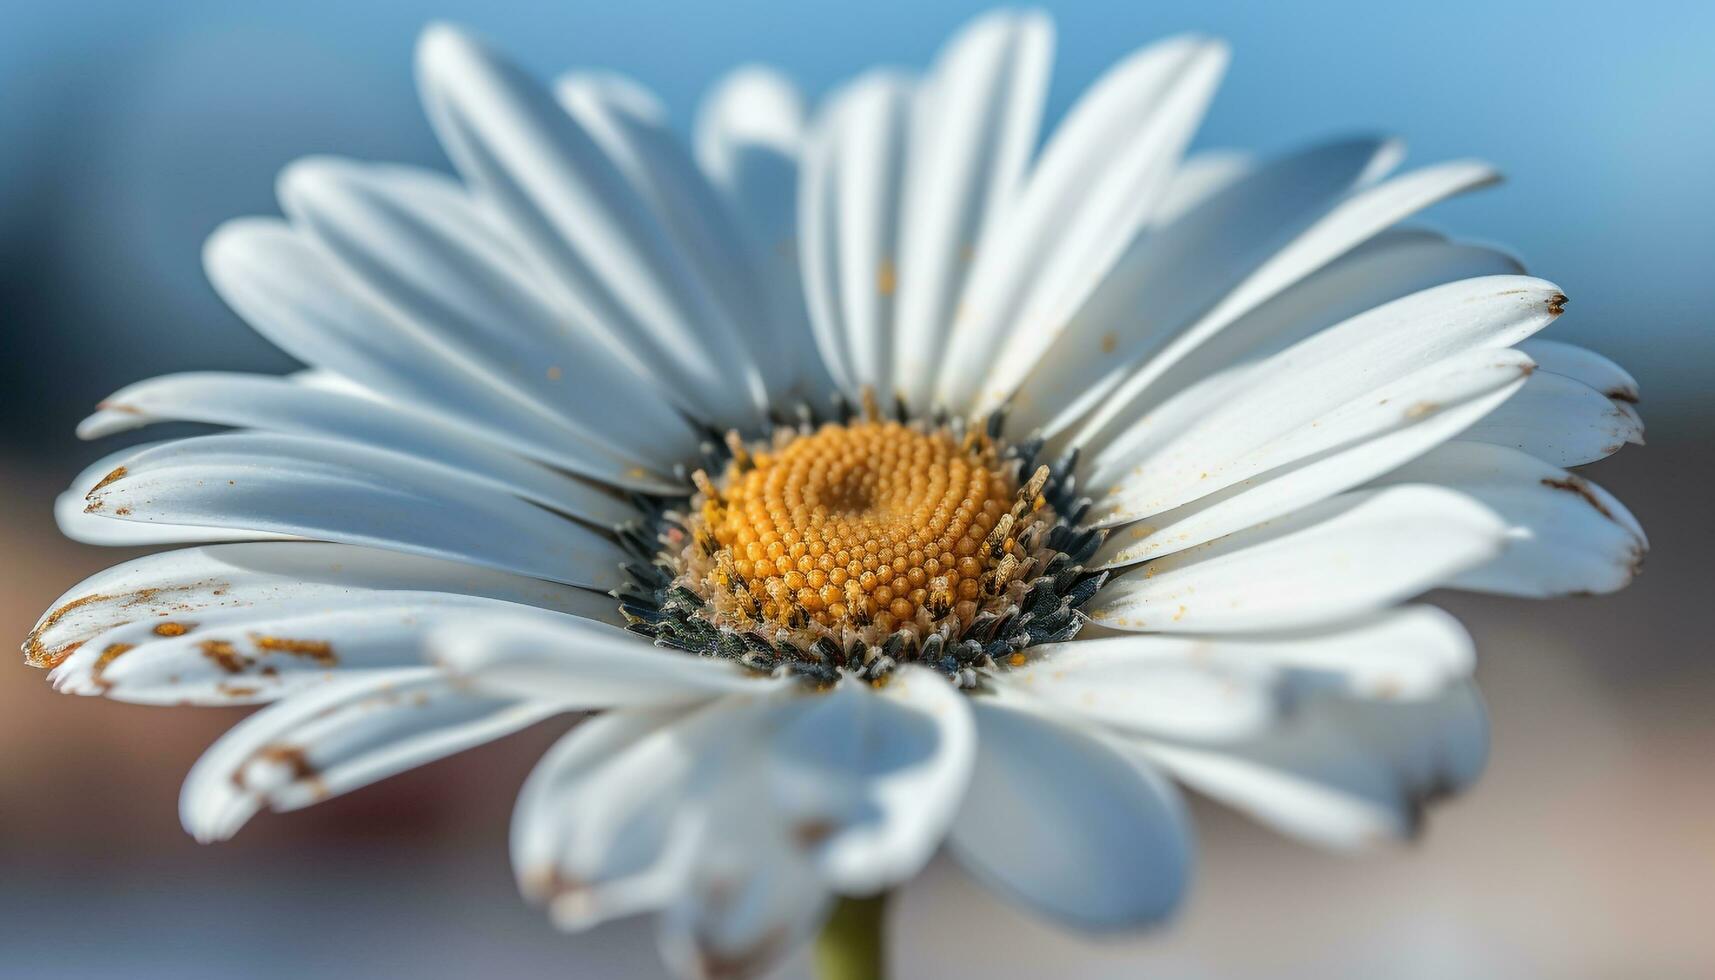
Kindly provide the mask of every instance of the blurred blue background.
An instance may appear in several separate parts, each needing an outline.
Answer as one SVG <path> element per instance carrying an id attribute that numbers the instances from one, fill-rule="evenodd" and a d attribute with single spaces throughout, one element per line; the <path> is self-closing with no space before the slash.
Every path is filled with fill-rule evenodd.
<path id="1" fill-rule="evenodd" d="M 1463 236 L 1505 243 L 1573 298 L 1555 333 L 1621 359 L 1642 381 L 1651 444 L 1593 469 L 1638 512 L 1656 543 L 1648 574 L 1619 598 L 1535 608 L 1458 596 L 1448 602 L 1477 628 L 1498 732 L 1492 775 L 1412 853 L 1355 863 L 1313 854 L 1218 815 L 1209 823 L 1205 876 L 1179 930 L 1168 937 L 1091 949 L 1012 918 L 946 871 L 907 896 L 903 977 L 980 968 L 994 975 L 1149 976 L 1687 976 L 1715 974 L 1715 948 L 1691 910 L 1715 908 L 1709 703 L 1711 437 L 1715 437 L 1715 124 L 1715 3 L 1226 3 L 1186 2 L 1052 4 L 1059 33 L 1051 118 L 1110 62 L 1158 35 L 1190 29 L 1229 38 L 1235 61 L 1197 145 L 1274 152 L 1332 134 L 1380 130 L 1405 136 L 1413 163 L 1480 155 L 1504 169 L 1507 184 L 1439 207 L 1429 220 Z M 742 60 L 782 65 L 813 95 L 877 60 L 919 66 L 982 3 L 876 1 L 837 8 L 792 2 L 204 2 L 8 2 L 0 39 L 0 477 L 3 623 L 14 637 L 72 580 L 122 556 L 59 543 L 48 516 L 52 493 L 101 448 L 76 444 L 70 428 L 96 400 L 128 381 L 172 369 L 290 367 L 218 303 L 200 272 L 200 242 L 225 217 L 274 210 L 273 174 L 298 155 L 323 152 L 445 166 L 417 105 L 410 68 L 415 32 L 430 18 L 464 21 L 545 76 L 576 65 L 611 68 L 648 82 L 685 126 L 705 86 Z M 543 732 L 287 819 L 261 821 L 232 846 L 202 850 L 179 838 L 172 809 L 177 779 L 204 742 L 232 720 L 227 712 L 163 712 L 55 698 L 19 667 L 0 675 L 0 860 L 0 976 L 458 975 L 560 970 L 595 976 L 658 972 L 642 925 L 563 939 L 514 899 L 504 861 L 505 812 Z"/>

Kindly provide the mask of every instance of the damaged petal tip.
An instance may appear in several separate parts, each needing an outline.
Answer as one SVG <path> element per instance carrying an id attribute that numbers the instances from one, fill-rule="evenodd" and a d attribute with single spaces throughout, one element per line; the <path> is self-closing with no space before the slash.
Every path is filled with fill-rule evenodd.
<path id="1" fill-rule="evenodd" d="M 127 467 L 122 465 L 115 468 L 94 485 L 86 494 L 85 500 L 93 500 L 95 494 L 104 488 L 121 479 L 127 475 Z"/>

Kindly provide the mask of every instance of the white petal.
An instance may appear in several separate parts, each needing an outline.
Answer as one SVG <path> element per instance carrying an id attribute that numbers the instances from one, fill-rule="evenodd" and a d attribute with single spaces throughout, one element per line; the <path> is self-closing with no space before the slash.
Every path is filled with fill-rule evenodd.
<path id="1" fill-rule="evenodd" d="M 1464 431 L 1490 413 L 1525 384 L 1532 365 L 1522 353 L 1505 349 L 1472 351 L 1446 359 L 1324 415 L 1223 468 L 1224 475 L 1256 474 L 1165 512 L 1153 513 L 1128 492 L 1129 479 L 1123 478 L 1088 518 L 1096 523 L 1115 523 L 1136 518 L 1149 519 L 1114 529 L 1091 563 L 1093 567 L 1113 567 L 1172 553 L 1292 511 L 1379 476 Z"/>
<path id="2" fill-rule="evenodd" d="M 1639 386 L 1634 377 L 1613 361 L 1593 351 L 1562 342 L 1534 337 L 1518 346 L 1532 357 L 1543 371 L 1565 376 L 1590 386 L 1616 402 L 1636 403 L 1640 396 Z"/>
<path id="3" fill-rule="evenodd" d="M 741 337 L 648 206 L 590 134 L 560 108 L 543 88 L 518 68 L 454 28 L 441 23 L 424 31 L 416 53 L 420 88 L 436 131 L 461 173 L 507 217 L 528 256 L 561 301 L 633 349 L 678 395 L 699 408 L 707 421 L 744 427 L 756 423 L 765 394 L 756 366 L 749 362 Z"/>
<path id="4" fill-rule="evenodd" d="M 1281 241 L 1316 220 L 1374 169 L 1398 157 L 1398 145 L 1386 140 L 1358 139 L 1314 146 L 1257 167 L 1176 221 L 1138 238 L 1055 340 L 1052 354 L 1034 366 L 1018 404 L 1024 428 L 1076 414 L 1099 400 L 1137 366 L 1171 342 L 1178 331 L 1208 309 L 1278 248 Z"/>
<path id="5" fill-rule="evenodd" d="M 684 976 L 748 978 L 762 976 L 813 935 L 831 909 L 832 897 L 816 872 L 815 866 L 794 848 L 777 821 L 756 813 L 756 802 L 763 788 L 755 772 L 742 768 L 712 788 L 705 809 L 705 830 L 698 842 L 688 875 L 659 921 L 661 947 L 668 964 Z"/>
<path id="6" fill-rule="evenodd" d="M 1515 394 L 1470 429 L 1462 438 L 1517 449 L 1559 466 L 1578 466 L 1615 454 L 1629 442 L 1642 442 L 1642 425 L 1625 403 L 1611 401 L 1597 390 L 1580 381 L 1558 374 L 1539 371 Z"/>
<path id="7" fill-rule="evenodd" d="M 713 86 L 698 111 L 694 143 L 697 162 L 716 186 L 742 200 L 746 191 L 763 189 L 749 183 L 747 169 L 758 163 L 748 156 L 766 149 L 788 161 L 795 160 L 804 137 L 805 111 L 802 97 L 786 76 L 766 67 L 751 64 L 732 71 Z M 778 205 L 785 201 L 771 192 L 764 198 Z"/>
<path id="8" fill-rule="evenodd" d="M 1462 494 L 1433 486 L 1403 485 L 1379 491 L 1355 491 L 1330 498 L 1291 515 L 1153 561 L 1114 577 L 1092 600 L 1085 612 L 1099 624 L 1122 629 L 1180 632 L 1282 629 L 1331 622 L 1383 607 L 1433 587 L 1502 553 L 1505 523 L 1485 506 Z"/>
<path id="9" fill-rule="evenodd" d="M 1625 586 L 1637 574 L 1648 546 L 1642 527 L 1617 499 L 1591 482 L 1515 449 L 1459 440 L 1447 444 L 1388 475 L 1379 483 L 1426 482 L 1447 486 L 1483 503 L 1508 523 L 1505 551 L 1495 560 L 1460 575 L 1449 583 L 1455 587 L 1529 597 L 1546 597 L 1580 593 L 1609 593 Z"/>
<path id="10" fill-rule="evenodd" d="M 1221 638 L 1221 651 L 1265 659 L 1291 672 L 1294 692 L 1327 691 L 1354 697 L 1407 700 L 1435 697 L 1452 684 L 1470 677 L 1475 665 L 1475 650 L 1470 636 L 1456 618 L 1431 606 L 1412 606 L 1379 613 L 1327 628 L 1259 636 Z"/>
<path id="11" fill-rule="evenodd" d="M 541 707 L 471 694 L 452 687 L 430 667 L 376 673 L 314 688 L 253 714 L 222 736 L 194 765 L 181 791 L 181 819 L 186 829 L 201 841 L 227 839 L 263 806 L 282 811 L 302 807 L 521 729 L 551 713 Z"/>
<path id="12" fill-rule="evenodd" d="M 100 572 L 66 591 L 38 621 L 24 647 L 30 661 L 42 667 L 58 663 L 92 637 L 128 622 L 193 624 L 220 610 L 248 610 L 260 621 L 281 603 L 323 604 L 330 607 L 345 602 L 387 605 L 400 595 L 449 593 L 530 605 L 602 621 L 618 622 L 616 603 L 610 597 L 564 585 L 453 562 L 381 550 L 315 542 L 272 542 L 245 544 L 221 544 L 150 555 Z"/>
<path id="13" fill-rule="evenodd" d="M 525 894 L 548 904 L 558 926 L 579 929 L 606 919 L 664 905 L 683 876 L 701 827 L 696 807 L 721 759 L 753 738 L 759 718 L 755 706 L 716 702 L 686 713 L 682 706 L 611 711 L 588 719 L 561 739 L 530 773 L 514 812 L 511 845 L 514 868 Z"/>
<path id="14" fill-rule="evenodd" d="M 429 648 L 435 660 L 476 688 L 493 693 L 556 704 L 567 711 L 623 705 L 696 702 L 731 693 L 759 693 L 774 684 L 730 662 L 656 648 L 643 638 L 606 624 L 573 618 L 550 622 L 534 618 L 503 618 L 490 615 L 458 621 L 434 634 Z"/>
<path id="15" fill-rule="evenodd" d="M 221 372 L 192 372 L 163 376 L 130 385 L 103 400 L 98 411 L 79 426 L 79 436 L 88 439 L 161 421 L 184 421 L 335 438 L 406 455 L 570 515 L 609 509 L 611 498 L 590 487 L 494 445 L 480 432 L 402 405 L 381 403 L 358 395 L 316 389 L 281 377 Z M 659 493 L 684 492 L 671 479 L 628 476 L 616 467 L 611 479 L 629 487 Z"/>
<path id="16" fill-rule="evenodd" d="M 629 709 L 593 718 L 565 737 L 531 774 L 514 818 L 513 857 L 524 890 L 547 903 L 558 925 L 576 930 L 612 917 L 664 906 L 663 943 L 670 959 L 692 975 L 705 975 L 720 963 L 727 974 L 747 976 L 796 945 L 822 917 L 828 895 L 768 809 L 756 805 L 768 793 L 761 764 L 768 729 L 779 712 L 779 702 L 738 697 L 720 700 L 687 714 Z"/>
<path id="17" fill-rule="evenodd" d="M 305 364 L 339 373 L 366 389 L 477 425 L 494 443 L 577 472 L 602 473 L 609 453 L 530 401 L 501 388 L 449 358 L 433 355 L 434 341 L 408 323 L 389 316 L 350 292 L 328 255 L 280 220 L 248 217 L 225 223 L 205 243 L 204 264 L 211 282 L 228 304 L 262 335 Z M 635 465 L 635 461 L 619 460 L 619 466 Z"/>
<path id="18" fill-rule="evenodd" d="M 1172 913 L 1186 885 L 1192 861 L 1190 831 L 1181 801 L 1171 787 L 1147 768 L 1134 765 L 1099 741 L 1053 722 L 974 699 L 972 705 L 980 747 L 970 788 L 948 841 L 953 854 L 978 877 L 1026 906 L 1058 921 L 1089 931 L 1110 931 L 1151 925 Z"/>
<path id="19" fill-rule="evenodd" d="M 1171 224 L 1215 195 L 1220 193 L 1254 170 L 1257 164 L 1249 154 L 1228 150 L 1205 150 L 1187 156 L 1175 172 L 1150 220 L 1150 228 L 1159 228 Z"/>
<path id="20" fill-rule="evenodd" d="M 61 693 L 103 695 L 121 701 L 151 704 L 247 704 L 268 702 L 335 679 L 376 670 L 423 665 L 426 632 L 456 616 L 496 615 L 565 618 L 559 614 L 483 598 L 450 594 L 395 592 L 383 598 L 371 594 L 333 600 L 294 599 L 269 603 L 266 609 L 240 607 L 206 610 L 193 620 L 132 621 L 91 638 L 52 673 L 51 679 Z"/>
<path id="21" fill-rule="evenodd" d="M 734 215 L 670 126 L 664 109 L 650 92 L 630 79 L 610 73 L 574 72 L 558 79 L 554 91 L 560 103 L 597 142 L 660 221 L 692 270 L 718 303 L 746 345 L 750 361 L 756 365 L 771 396 L 791 388 L 794 358 L 780 356 L 765 300 L 746 251 L 746 240 Z"/>
<path id="22" fill-rule="evenodd" d="M 613 588 L 624 556 L 615 544 L 591 529 L 510 496 L 498 494 L 406 457 L 315 437 L 254 433 L 232 433 L 184 439 L 134 456 L 91 493 L 89 506 L 121 520 L 261 530 L 445 558 L 586 587 Z M 615 500 L 603 519 L 622 515 L 624 507 Z"/>
<path id="23" fill-rule="evenodd" d="M 730 73 L 711 89 L 698 113 L 695 136 L 696 159 L 742 223 L 751 263 L 766 295 L 774 360 L 789 368 L 792 386 L 788 392 L 770 392 L 778 404 L 793 396 L 822 406 L 833 388 L 811 332 L 798 263 L 798 173 L 805 126 L 803 99 L 789 81 L 774 71 L 757 66 L 747 66 Z"/>
<path id="24" fill-rule="evenodd" d="M 1075 426 L 1076 432 L 1058 441 L 1079 444 L 1092 453 L 1101 451 L 1135 420 L 1147 417 L 1179 393 L 1208 376 L 1276 354 L 1322 330 L 1369 310 L 1432 287 L 1469 278 L 1523 273 L 1523 266 L 1512 256 L 1489 247 L 1449 242 L 1437 236 L 1395 232 L 1385 232 L 1253 309 L 1187 354 L 1169 373 L 1121 404 L 1102 387 L 1072 404 L 1046 426 L 1050 431 L 1071 425 L 1076 416 L 1092 408 L 1103 422 Z"/>
<path id="25" fill-rule="evenodd" d="M 462 200 L 464 214 L 453 213 L 447 200 L 424 201 L 413 182 L 399 179 L 399 171 L 331 158 L 312 158 L 295 162 L 280 175 L 279 194 L 285 211 L 333 257 L 350 288 L 424 335 L 423 355 L 445 358 L 457 369 L 483 375 L 499 387 L 523 395 L 588 440 L 663 467 L 695 450 L 698 437 L 669 404 L 670 394 L 627 353 L 588 324 L 566 316 L 519 267 L 518 257 L 471 232 L 482 220 L 475 200 Z M 611 411 L 615 404 L 627 405 L 623 414 Z"/>
<path id="26" fill-rule="evenodd" d="M 884 398 L 891 392 L 892 324 L 898 257 L 895 251 L 912 83 L 896 73 L 877 71 L 862 77 L 834 95 L 810 139 L 800 191 L 800 255 L 813 329 L 822 357 L 849 397 L 856 397 L 866 385 Z"/>
<path id="27" fill-rule="evenodd" d="M 1228 52 L 1221 43 L 1187 36 L 1160 42 L 1132 55 L 1108 71 L 1082 96 L 1050 138 L 1019 197 L 986 235 L 967 283 L 936 390 L 938 402 L 961 414 L 986 413 L 1013 391 L 1141 229 L 1168 186 L 1174 169 L 1224 70 Z"/>
<path id="28" fill-rule="evenodd" d="M 91 509 L 90 494 L 101 481 L 137 456 L 150 449 L 171 444 L 170 440 L 135 445 L 103 456 L 82 470 L 73 480 L 69 488 L 56 497 L 54 508 L 55 523 L 65 536 L 81 543 L 108 546 L 139 546 L 178 543 L 288 539 L 294 536 L 241 529 L 165 524 L 141 524 L 116 519 L 99 509 Z"/>
<path id="29" fill-rule="evenodd" d="M 960 31 L 943 49 L 917 95 L 900 218 L 897 301 L 894 326 L 893 377 L 895 390 L 917 414 L 929 412 L 936 375 L 970 261 L 1000 210 L 1017 194 L 1036 143 L 1052 55 L 1052 26 L 1045 14 L 1002 10 L 982 16 Z"/>
<path id="30" fill-rule="evenodd" d="M 1130 483 L 1141 473 L 1127 469 L 1122 461 L 1150 459 L 1185 431 L 1231 402 L 1267 373 L 1267 362 L 1260 364 L 1241 364 L 1205 378 L 1171 398 L 1154 410 L 1130 423 L 1123 435 L 1123 441 L 1115 440 L 1101 453 L 1085 459 L 1082 476 L 1097 495 Z"/>
<path id="31" fill-rule="evenodd" d="M 882 693 L 873 692 L 865 681 L 845 677 L 830 693 L 800 701 L 798 710 L 772 737 L 772 777 L 778 810 L 789 829 L 809 846 L 828 885 L 844 894 L 872 895 L 916 875 L 938 847 L 964 793 L 976 749 L 973 724 L 964 698 L 944 677 L 921 667 L 905 666 L 894 673 Z"/>
<path id="32" fill-rule="evenodd" d="M 1028 664 L 998 673 L 994 683 L 1038 703 L 1073 724 L 1094 724 L 1130 732 L 1199 740 L 1231 739 L 1253 733 L 1269 723 L 1280 709 L 1278 672 L 1263 658 L 1248 663 L 1244 654 L 1225 657 L 1223 641 L 1197 638 L 1119 635 L 1031 647 Z"/>
<path id="33" fill-rule="evenodd" d="M 1102 431 L 1113 418 L 1109 413 L 1126 410 L 1143 391 L 1161 379 L 1189 353 L 1264 302 L 1407 216 L 1447 197 L 1493 183 L 1499 178 L 1490 166 L 1474 161 L 1456 161 L 1412 171 L 1353 194 L 1258 266 L 1216 304 L 1116 388 L 1103 409 L 1092 414 L 1079 428 L 1085 434 Z"/>
<path id="34" fill-rule="evenodd" d="M 1216 740 L 1255 735 L 1310 691 L 1386 699 L 1419 699 L 1436 696 L 1451 683 L 1470 677 L 1475 662 L 1472 640 L 1455 618 L 1434 607 L 1416 606 L 1386 611 L 1327 627 L 1262 634 L 1109 636 L 1035 648 L 1028 666 L 1001 674 L 996 683 L 1061 711 L 1119 730 L 1177 740 Z"/>
<path id="35" fill-rule="evenodd" d="M 1094 461 L 1093 473 L 1100 474 L 1141 465 L 1146 471 L 1126 489 L 1128 512 L 1146 514 L 1172 508 L 1253 475 L 1256 450 L 1311 425 L 1318 417 L 1410 375 L 1426 365 L 1469 350 L 1506 347 L 1540 329 L 1558 315 L 1564 298 L 1553 285 L 1525 277 L 1498 276 L 1464 281 L 1426 290 L 1370 311 L 1317 334 L 1266 360 L 1242 391 L 1140 459 L 1122 445 L 1111 446 Z M 1107 482 L 1099 475 L 1092 478 L 1097 486 Z"/>
<path id="36" fill-rule="evenodd" d="M 1488 745 L 1487 721 L 1473 685 L 1466 683 L 1425 701 L 1387 702 L 1326 698 L 1304 706 L 1278 727 L 1246 743 L 1209 748 L 1139 742 L 1135 750 L 1166 768 L 1176 779 L 1283 832 L 1331 848 L 1358 849 L 1418 832 L 1426 805 L 1474 782 L 1485 764 Z"/>

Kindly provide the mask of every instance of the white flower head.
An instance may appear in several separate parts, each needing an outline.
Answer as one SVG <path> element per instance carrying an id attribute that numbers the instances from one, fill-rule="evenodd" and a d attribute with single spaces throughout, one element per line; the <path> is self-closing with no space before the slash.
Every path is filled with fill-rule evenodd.
<path id="1" fill-rule="evenodd" d="M 1567 301 L 1508 254 L 1400 223 L 1425 206 L 1496 179 L 1481 162 L 1447 162 L 1396 175 L 1398 143 L 1361 137 L 1272 158 L 1184 153 L 1228 58 L 1219 41 L 1182 36 L 1142 49 L 1109 70 L 1044 134 L 1051 34 L 1042 14 L 1003 12 L 967 26 L 921 75 L 879 70 L 844 85 L 809 114 L 790 82 L 760 67 L 736 71 L 707 98 L 688 148 L 644 88 L 615 76 L 574 73 L 549 90 L 456 28 L 430 27 L 417 56 L 424 103 L 459 176 L 320 157 L 289 166 L 278 185 L 284 217 L 234 220 L 209 239 L 205 262 L 216 289 L 260 332 L 310 367 L 288 378 L 205 372 L 150 379 L 113 394 L 79 430 L 87 438 L 174 419 L 234 430 L 134 447 L 91 466 L 57 507 L 69 536 L 103 544 L 191 543 L 84 581 L 43 616 L 25 650 L 61 690 L 145 703 L 268 704 L 212 746 L 185 783 L 182 820 L 199 839 L 224 839 L 260 809 L 292 810 L 565 712 L 588 715 L 543 759 L 521 795 L 511 839 L 519 882 L 568 928 L 659 909 L 668 956 L 688 974 L 754 974 L 816 931 L 837 897 L 878 895 L 911 878 L 943 846 L 977 876 L 1045 916 L 1092 931 L 1140 928 L 1169 915 L 1187 883 L 1191 846 L 1179 782 L 1295 836 L 1346 849 L 1416 832 L 1425 803 L 1473 781 L 1487 753 L 1468 636 L 1446 613 L 1401 602 L 1436 586 L 1536 597 L 1609 592 L 1629 582 L 1647 544 L 1621 503 L 1568 470 L 1642 439 L 1633 380 L 1598 354 L 1534 337 Z"/>

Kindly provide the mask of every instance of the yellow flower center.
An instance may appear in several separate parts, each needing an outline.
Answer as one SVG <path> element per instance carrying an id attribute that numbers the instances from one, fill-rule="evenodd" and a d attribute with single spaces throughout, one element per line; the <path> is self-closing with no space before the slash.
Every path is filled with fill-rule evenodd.
<path id="1" fill-rule="evenodd" d="M 891 422 L 854 420 L 848 424 L 827 424 L 809 434 L 782 433 L 765 450 L 728 438 L 733 457 L 718 482 L 701 472 L 686 526 L 692 537 L 684 552 L 682 581 L 709 601 L 723 621 L 834 636 L 884 637 L 902 627 L 922 635 L 951 620 L 968 625 L 989 597 L 1001 596 L 1029 556 L 1016 538 L 1045 505 L 1039 496 L 1046 469 L 1022 489 L 990 439 L 975 431 L 964 436 Z"/>

